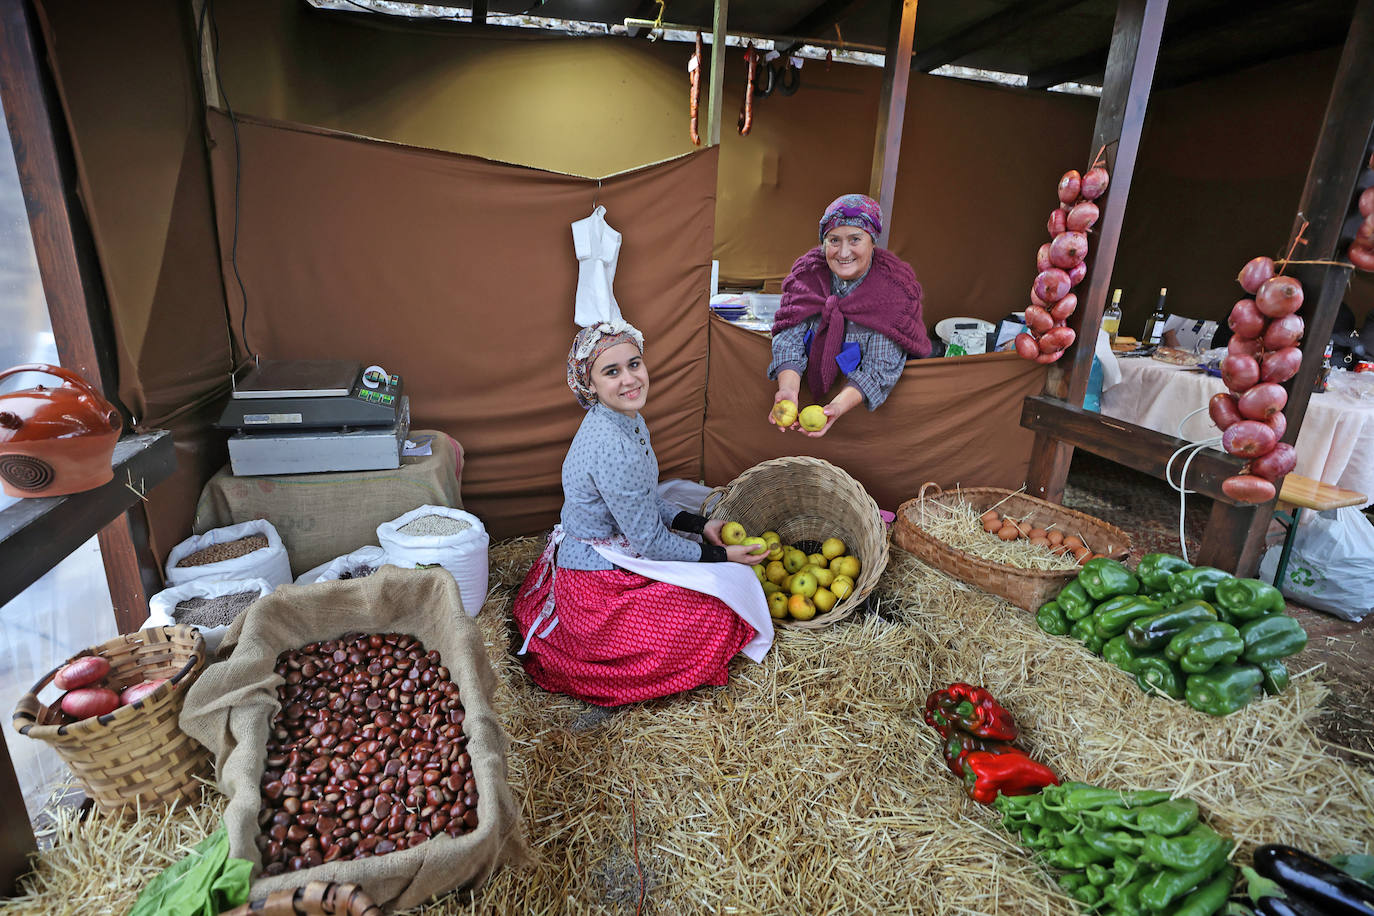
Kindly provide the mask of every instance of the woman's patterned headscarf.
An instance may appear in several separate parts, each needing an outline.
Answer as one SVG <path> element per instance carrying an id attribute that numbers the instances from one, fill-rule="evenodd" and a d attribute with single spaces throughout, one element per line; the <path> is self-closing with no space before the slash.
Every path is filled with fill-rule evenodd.
<path id="1" fill-rule="evenodd" d="M 827 233 L 836 226 L 855 226 L 868 231 L 876 243 L 882 231 L 882 214 L 879 204 L 870 197 L 860 194 L 846 194 L 838 198 L 830 204 L 820 222 L 820 237 L 822 241 Z"/>
<path id="2" fill-rule="evenodd" d="M 597 397 L 591 385 L 590 374 L 597 357 L 612 347 L 622 343 L 633 343 L 642 353 L 644 345 L 641 332 L 625 321 L 611 323 L 603 322 L 583 328 L 576 336 L 568 355 L 567 372 L 567 382 L 583 409 L 588 409 L 597 403 Z"/>

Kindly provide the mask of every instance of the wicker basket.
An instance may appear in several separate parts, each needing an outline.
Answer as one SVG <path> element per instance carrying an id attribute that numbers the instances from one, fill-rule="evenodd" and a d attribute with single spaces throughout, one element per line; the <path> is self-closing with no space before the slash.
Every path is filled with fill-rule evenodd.
<path id="1" fill-rule="evenodd" d="M 993 562 L 952 547 L 922 529 L 920 522 L 924 501 L 952 501 L 959 498 L 980 513 L 996 505 L 1002 514 L 1026 520 L 1034 527 L 1046 528 L 1052 524 L 1065 533 L 1079 535 L 1094 552 L 1121 560 L 1126 559 L 1130 549 L 1130 537 L 1118 528 L 1086 514 L 1015 491 L 991 487 L 960 489 L 957 494 L 945 494 L 932 482 L 921 487 L 920 496 L 901 504 L 893 529 L 894 542 L 926 563 L 950 575 L 1004 598 L 1024 610 L 1034 611 L 1054 596 L 1078 574 L 1076 570 L 1030 570 Z"/>
<path id="2" fill-rule="evenodd" d="M 44 705 L 37 696 L 62 667 L 50 671 L 19 700 L 13 715 L 13 725 L 20 733 L 52 745 L 72 771 L 90 798 L 103 809 L 111 812 L 136 801 L 146 804 L 199 799 L 201 786 L 197 777 L 211 774 L 210 752 L 179 730 L 178 717 L 185 695 L 205 664 L 205 642 L 197 629 L 186 624 L 151 628 L 121 636 L 74 656 L 99 655 L 111 662 L 110 673 L 98 684 L 118 691 L 143 681 L 161 678 L 169 680 L 137 703 L 120 707 L 110 714 L 63 725 L 61 709 Z"/>
<path id="3" fill-rule="evenodd" d="M 776 531 L 785 543 L 839 537 L 862 565 L 852 593 L 827 612 L 806 621 L 778 620 L 777 625 L 803 629 L 823 628 L 849 617 L 874 587 L 886 565 L 888 554 L 887 532 L 876 503 L 858 482 L 839 468 L 823 460 L 811 457 L 795 456 L 767 460 L 743 472 L 726 486 L 715 488 L 704 503 L 701 511 L 709 517 L 740 521 L 749 532 Z"/>
<path id="4" fill-rule="evenodd" d="M 298 888 L 275 891 L 262 899 L 254 901 L 226 912 L 221 916 L 381 916 L 382 911 L 363 891 L 358 885 L 315 881 Z"/>

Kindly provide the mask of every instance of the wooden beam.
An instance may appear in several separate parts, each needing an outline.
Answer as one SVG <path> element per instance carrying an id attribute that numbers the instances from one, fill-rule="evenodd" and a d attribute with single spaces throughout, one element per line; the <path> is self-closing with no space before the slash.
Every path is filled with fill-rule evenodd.
<path id="1" fill-rule="evenodd" d="M 4 804 L 6 813 L 0 828 L 0 898 L 16 896 L 20 892 L 19 879 L 30 870 L 29 856 L 37 852 L 37 847 L 22 791 L 8 750 L 3 732 L 9 729 L 0 729 L 0 804 Z"/>
<path id="2" fill-rule="evenodd" d="M 1084 0 L 1038 0 L 1038 2 L 1014 4 L 1003 10 L 951 35 L 915 54 L 912 64 L 913 69 L 923 72 L 928 72 L 955 61 L 978 49 L 991 45 L 1029 24 L 1036 23 L 1078 4 Z"/>
<path id="3" fill-rule="evenodd" d="M 895 192 L 910 71 L 918 1 L 914 0 L 890 0 L 891 7 L 888 25 L 884 75 L 881 89 L 870 183 L 870 196 L 878 201 L 884 218 L 884 225 L 878 241 L 879 246 L 886 246 L 892 223 Z"/>
<path id="4" fill-rule="evenodd" d="M 823 31 L 833 31 L 834 25 L 858 7 L 864 4 L 867 0 L 825 0 L 787 28 L 780 30 L 782 34 L 806 38 L 819 36 Z"/>
<path id="5" fill-rule="evenodd" d="M 475 24 L 487 24 L 488 4 L 487 0 L 473 0 L 472 4 L 471 21 Z"/>
<path id="6" fill-rule="evenodd" d="M 210 0 L 191 0 L 192 20 L 195 25 L 199 52 L 199 59 L 198 63 L 205 103 L 208 107 L 223 108 L 219 88 L 214 41 L 214 27 L 208 8 Z"/>
<path id="7" fill-rule="evenodd" d="M 1104 155 L 1110 175 L 1110 187 L 1100 202 L 1102 213 L 1095 232 L 1083 294 L 1079 298 L 1079 308 L 1069 322 L 1077 334 L 1077 344 L 1069 350 L 1064 370 L 1051 374 L 1050 394 L 1066 398 L 1071 405 L 1082 405 L 1086 393 L 1096 339 L 1110 284 L 1141 136 L 1168 0 L 1119 0 L 1108 64 L 1089 156 Z M 1060 501 L 1072 456 L 1072 447 L 1042 433 L 1036 436 L 1027 484 L 1029 494 L 1055 502 Z"/>
<path id="8" fill-rule="evenodd" d="M 726 39 L 727 35 L 728 0 L 714 0 L 709 85 L 708 89 L 707 136 L 707 147 L 720 145 L 722 118 L 723 74 L 727 53 Z"/>

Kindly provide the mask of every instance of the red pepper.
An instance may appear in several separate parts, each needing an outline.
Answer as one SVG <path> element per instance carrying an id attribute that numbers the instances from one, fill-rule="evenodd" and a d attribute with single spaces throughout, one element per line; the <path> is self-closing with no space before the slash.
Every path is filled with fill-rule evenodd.
<path id="1" fill-rule="evenodd" d="M 979 737 L 1003 741 L 1015 741 L 1019 734 L 1012 715 L 999 704 L 986 689 L 963 683 L 955 683 L 944 689 L 930 693 L 925 706 L 925 721 L 937 730 L 942 737 L 948 737 L 951 728 Z"/>
<path id="2" fill-rule="evenodd" d="M 977 751 L 999 754 L 1020 750 L 1010 743 L 980 738 L 953 730 L 945 740 L 943 754 L 948 767 L 956 776 L 962 779 L 965 775 L 964 761 L 968 754 Z"/>
<path id="3" fill-rule="evenodd" d="M 1016 749 L 1006 753 L 994 753 L 986 751 L 972 751 L 963 758 L 965 791 L 973 800 L 986 805 L 991 804 L 999 793 L 1011 796 L 1033 794 L 1048 785 L 1057 785 L 1061 781 L 1051 770 Z"/>

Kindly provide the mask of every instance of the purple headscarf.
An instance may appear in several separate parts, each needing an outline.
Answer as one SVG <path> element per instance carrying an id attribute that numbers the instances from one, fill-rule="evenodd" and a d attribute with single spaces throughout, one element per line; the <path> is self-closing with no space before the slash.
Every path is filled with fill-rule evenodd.
<path id="1" fill-rule="evenodd" d="M 882 231 L 882 214 L 879 204 L 870 197 L 860 194 L 847 194 L 839 197 L 828 206 L 820 222 L 820 238 L 823 243 L 826 234 L 836 226 L 855 226 L 868 231 L 876 243 Z"/>

